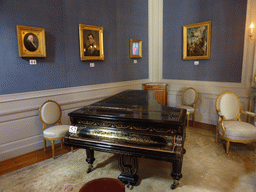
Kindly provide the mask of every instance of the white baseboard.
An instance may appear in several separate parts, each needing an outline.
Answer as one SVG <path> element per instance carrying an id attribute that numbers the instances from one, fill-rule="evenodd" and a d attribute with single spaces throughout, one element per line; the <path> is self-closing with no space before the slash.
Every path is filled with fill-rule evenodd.
<path id="1" fill-rule="evenodd" d="M 2 161 L 6 159 L 9 159 L 13 157 L 17 156 L 33 151 L 43 148 L 43 138 L 41 134 L 40 136 L 36 136 L 28 138 L 18 140 L 18 141 L 11 142 L 1 145 L 0 146 L 0 161 Z"/>

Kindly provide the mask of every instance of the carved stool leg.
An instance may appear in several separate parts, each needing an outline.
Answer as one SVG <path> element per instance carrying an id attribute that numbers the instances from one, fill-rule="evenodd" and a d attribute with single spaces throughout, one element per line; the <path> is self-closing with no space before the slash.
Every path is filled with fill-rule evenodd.
<path id="1" fill-rule="evenodd" d="M 86 149 L 86 154 L 87 156 L 86 161 L 89 165 L 88 166 L 87 173 L 91 172 L 93 167 L 93 165 L 92 165 L 95 160 L 94 155 L 94 150 L 93 150 L 89 148 Z"/>

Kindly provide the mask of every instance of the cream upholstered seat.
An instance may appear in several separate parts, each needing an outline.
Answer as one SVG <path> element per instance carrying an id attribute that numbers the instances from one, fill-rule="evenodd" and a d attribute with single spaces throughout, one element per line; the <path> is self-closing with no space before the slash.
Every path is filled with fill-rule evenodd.
<path id="1" fill-rule="evenodd" d="M 218 122 L 216 128 L 216 144 L 218 141 L 218 137 L 219 137 L 227 141 L 226 149 L 226 153 L 230 152 L 229 151 L 230 142 L 235 142 L 248 144 L 254 142 L 256 142 L 256 131 L 255 122 L 253 126 L 252 124 L 246 122 L 242 122 L 241 119 L 241 114 L 245 114 L 254 117 L 254 122 L 256 117 L 256 114 L 251 112 L 245 111 L 242 110 L 242 106 L 239 97 L 234 93 L 229 91 L 225 91 L 218 96 L 216 103 L 216 108 L 218 116 Z M 255 151 L 256 153 L 256 149 L 255 147 Z"/>
<path id="2" fill-rule="evenodd" d="M 53 158 L 55 158 L 54 140 L 61 140 L 61 148 L 63 144 L 63 139 L 66 134 L 68 133 L 70 125 L 62 125 L 61 120 L 62 113 L 60 105 L 56 102 L 51 100 L 47 100 L 49 101 L 44 102 L 40 108 L 39 111 L 39 115 L 40 119 L 43 124 L 42 130 L 43 128 L 44 145 L 44 149 L 46 152 L 46 140 L 51 140 Z M 47 128 L 45 127 L 50 126 L 52 127 Z M 70 149 L 73 151 L 73 148 Z"/>
<path id="3" fill-rule="evenodd" d="M 195 119 L 195 112 L 196 108 L 195 104 L 197 103 L 198 99 L 198 94 L 196 90 L 194 88 L 190 87 L 188 88 L 187 88 L 183 91 L 182 96 L 182 106 L 178 106 L 181 108 L 183 108 L 187 110 L 187 126 L 189 126 L 189 118 L 191 114 L 192 116 L 193 122 Z"/>

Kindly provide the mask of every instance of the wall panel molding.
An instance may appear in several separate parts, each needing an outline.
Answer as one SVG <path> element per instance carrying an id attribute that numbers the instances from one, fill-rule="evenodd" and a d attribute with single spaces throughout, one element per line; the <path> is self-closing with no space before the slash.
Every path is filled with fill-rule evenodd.
<path id="1" fill-rule="evenodd" d="M 26 153 L 43 148 L 42 126 L 38 114 L 38 110 L 42 103 L 50 99 L 57 101 L 61 106 L 63 114 L 62 119 L 63 124 L 70 124 L 68 113 L 74 110 L 102 99 L 125 90 L 132 89 L 142 90 L 142 84 L 149 81 L 147 78 L 143 80 L 128 81 L 113 83 L 65 88 L 23 93 L 4 95 L 0 95 L 0 161 L 14 157 Z M 50 146 L 50 143 L 46 144 Z"/>
<path id="2" fill-rule="evenodd" d="M 216 107 L 215 106 L 216 100 L 219 94 L 223 92 L 228 90 L 233 92 L 238 95 L 241 101 L 244 110 L 249 110 L 249 106 L 250 98 L 249 99 L 250 88 L 241 83 L 231 83 L 209 82 L 195 81 L 173 80 L 163 80 L 163 82 L 168 83 L 168 106 L 176 106 L 181 104 L 181 99 L 183 90 L 188 87 L 192 87 L 196 89 L 199 95 L 198 101 L 196 105 L 196 112 L 195 119 L 196 121 L 208 124 L 216 125 L 217 121 Z"/>

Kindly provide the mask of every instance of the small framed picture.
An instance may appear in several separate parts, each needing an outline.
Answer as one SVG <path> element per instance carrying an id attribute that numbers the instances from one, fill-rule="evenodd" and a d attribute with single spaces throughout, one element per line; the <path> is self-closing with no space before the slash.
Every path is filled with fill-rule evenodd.
<path id="1" fill-rule="evenodd" d="M 130 39 L 130 58 L 142 58 L 142 40 Z"/>
<path id="2" fill-rule="evenodd" d="M 196 23 L 183 26 L 183 59 L 186 60 L 193 60 L 206 59 L 210 59 L 210 54 L 211 34 L 211 21 L 205 21 L 207 22 Z"/>
<path id="3" fill-rule="evenodd" d="M 17 29 L 18 46 L 19 52 L 19 56 L 22 57 L 46 57 L 46 53 L 45 36 L 45 29 L 43 28 L 32 27 L 24 26 L 19 26 L 18 24 Z"/>
<path id="4" fill-rule="evenodd" d="M 79 28 L 80 46 L 80 56 L 82 61 L 97 60 L 104 60 L 103 38 L 103 27 L 94 26 L 82 24 L 79 24 Z"/>

